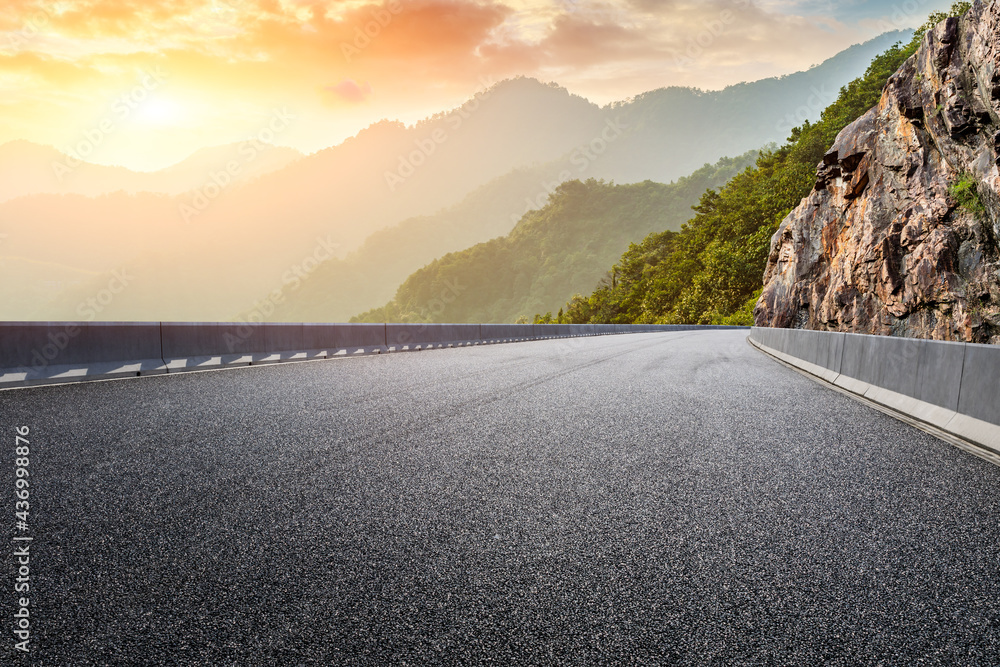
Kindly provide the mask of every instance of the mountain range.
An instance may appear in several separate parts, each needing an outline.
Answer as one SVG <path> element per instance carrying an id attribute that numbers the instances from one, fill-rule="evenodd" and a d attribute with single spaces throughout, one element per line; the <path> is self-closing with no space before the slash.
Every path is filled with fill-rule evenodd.
<path id="1" fill-rule="evenodd" d="M 0 203 L 26 196 L 44 194 L 74 194 L 96 197 L 121 191 L 133 194 L 145 192 L 176 195 L 200 189 L 211 182 L 211 171 L 236 160 L 240 167 L 231 177 L 234 183 L 244 183 L 281 169 L 304 156 L 296 150 L 250 141 L 202 149 L 177 164 L 155 172 L 137 172 L 121 167 L 100 165 L 83 161 L 49 147 L 19 140 L 0 145 Z"/>
<path id="2" fill-rule="evenodd" d="M 709 92 L 666 88 L 601 108 L 554 85 L 523 78 L 500 82 L 482 91 L 462 106 L 410 126 L 383 120 L 332 148 L 302 158 L 282 149 L 232 158 L 211 151 L 193 156 L 181 167 L 142 175 L 118 168 L 78 165 L 67 177 L 69 185 L 46 183 L 34 169 L 19 169 L 4 154 L 31 153 L 21 164 L 49 165 L 59 156 L 8 145 L 0 153 L 0 180 L 5 182 L 0 210 L 0 319 L 78 319 L 87 300 L 104 293 L 115 271 L 129 276 L 128 285 L 103 303 L 99 319 L 227 320 L 244 314 L 277 292 L 299 319 L 340 320 L 385 303 L 406 276 L 439 256 L 509 233 L 527 211 L 543 207 L 560 182 L 600 177 L 617 182 L 672 181 L 707 163 L 782 139 L 794 124 L 818 115 L 826 97 L 859 73 L 874 54 L 909 34 L 891 33 L 848 50 L 809 71 Z M 322 307 L 310 308 L 296 302 L 307 294 L 326 294 Z M 232 162 L 241 168 L 237 176 L 227 172 Z"/>
<path id="3" fill-rule="evenodd" d="M 756 161 L 756 151 L 731 159 L 725 158 L 715 165 L 708 165 L 669 185 L 646 181 L 637 184 L 615 185 L 593 179 L 569 181 L 560 185 L 543 208 L 526 214 L 508 235 L 447 255 L 418 270 L 403 282 L 392 301 L 355 319 L 364 322 L 468 322 L 501 323 L 530 318 L 570 299 L 573 295 L 591 289 L 604 275 L 606 266 L 622 254 L 634 240 L 656 231 L 679 230 L 703 192 L 721 186 Z M 302 301 L 320 302 L 321 296 L 308 293 L 313 284 L 304 285 Z"/>

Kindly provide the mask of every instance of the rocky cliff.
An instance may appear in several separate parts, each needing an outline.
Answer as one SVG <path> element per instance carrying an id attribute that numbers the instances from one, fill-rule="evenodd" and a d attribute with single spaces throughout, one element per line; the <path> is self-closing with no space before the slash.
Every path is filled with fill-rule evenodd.
<path id="1" fill-rule="evenodd" d="M 763 292 L 754 312 L 757 326 L 790 327 L 979 342 L 1000 343 L 1000 169 L 1000 0 L 978 1 L 964 17 L 948 19 L 926 34 L 918 51 L 889 80 L 878 105 L 842 131 L 818 168 L 815 189 L 783 221 L 772 239 Z"/>

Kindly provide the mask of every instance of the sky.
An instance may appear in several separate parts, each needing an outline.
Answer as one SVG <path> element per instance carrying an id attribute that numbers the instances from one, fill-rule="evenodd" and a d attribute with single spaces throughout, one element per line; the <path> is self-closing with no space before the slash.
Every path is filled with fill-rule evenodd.
<path id="1" fill-rule="evenodd" d="M 600 105 L 668 85 L 692 86 L 707 89 L 799 71 L 884 32 L 921 25 L 929 13 L 951 6 L 948 0 L 492 0 L 4 0 L 0 7 L 0 143 L 20 139 L 48 145 L 86 161 L 150 171 L 178 162 L 200 148 L 254 139 L 310 153 L 336 144 L 383 117 L 409 123 L 453 107 L 502 79 L 523 75 L 557 83 Z"/>

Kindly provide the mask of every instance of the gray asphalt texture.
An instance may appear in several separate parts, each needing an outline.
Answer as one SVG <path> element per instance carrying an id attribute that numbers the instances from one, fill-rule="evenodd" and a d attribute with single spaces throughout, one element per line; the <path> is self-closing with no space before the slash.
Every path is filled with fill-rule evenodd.
<path id="1" fill-rule="evenodd" d="M 31 426 L 33 653 L 9 663 L 56 665 L 536 664 L 847 665 L 997 665 L 1000 655 L 1000 469 L 797 374 L 750 347 L 743 331 L 649 334 L 531 342 L 0 392 L 0 421 L 11 463 L 15 425 Z M 13 581 L 3 586 L 4 626 L 10 628 Z M 3 465 L 2 484 L 12 489 L 12 465 Z"/>

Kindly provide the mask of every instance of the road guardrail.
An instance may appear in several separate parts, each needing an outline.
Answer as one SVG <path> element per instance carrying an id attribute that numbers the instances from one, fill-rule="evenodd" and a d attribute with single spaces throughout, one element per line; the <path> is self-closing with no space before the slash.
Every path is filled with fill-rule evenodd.
<path id="1" fill-rule="evenodd" d="M 733 329 L 729 327 L 675 325 L 517 324 L 375 324 L 155 322 L 0 322 L 0 388 L 206 370 L 223 367 L 307 360 L 568 337 L 706 329 Z"/>
<path id="2" fill-rule="evenodd" d="M 776 329 L 753 327 L 750 336 L 751 342 L 777 358 L 841 388 L 908 417 L 1000 455 L 1000 346 L 919 339 L 794 329 Z"/>

